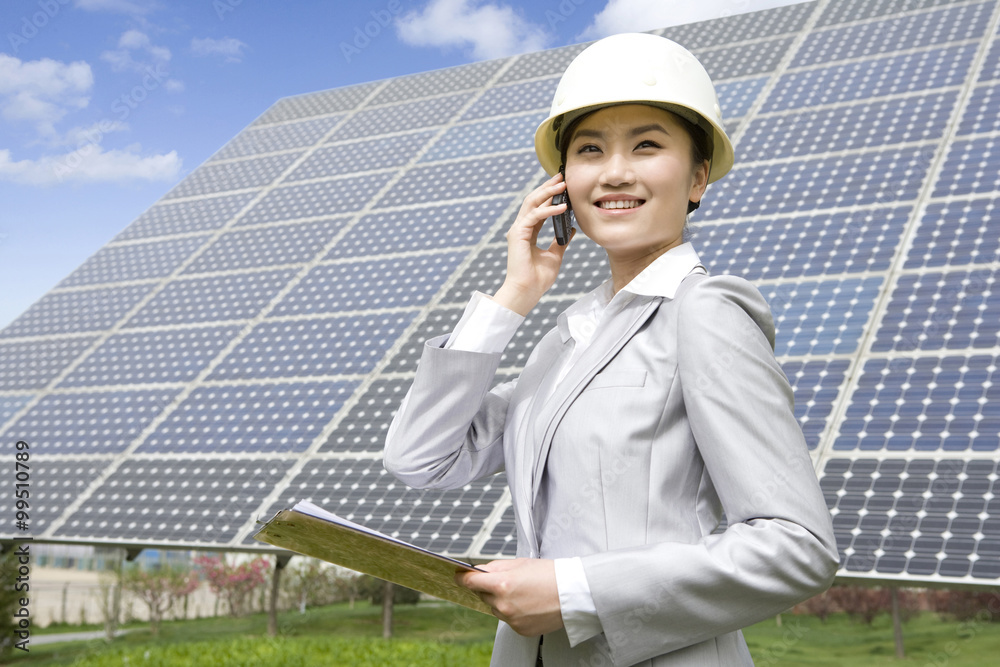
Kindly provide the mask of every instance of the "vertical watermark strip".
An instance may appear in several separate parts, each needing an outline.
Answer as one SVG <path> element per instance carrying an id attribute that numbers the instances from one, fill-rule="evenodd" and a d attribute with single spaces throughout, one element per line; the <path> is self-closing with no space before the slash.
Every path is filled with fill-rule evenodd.
<path id="1" fill-rule="evenodd" d="M 27 653 L 30 640 L 30 611 L 28 594 L 30 590 L 30 546 L 27 541 L 33 540 L 30 535 L 15 536 L 14 540 L 17 563 L 17 575 L 14 586 L 14 591 L 22 594 L 18 599 L 14 616 L 17 622 L 14 632 L 16 639 L 13 646 Z M 29 443 L 20 439 L 15 445 L 14 478 L 14 522 L 15 528 L 25 534 L 30 531 L 30 456 Z"/>

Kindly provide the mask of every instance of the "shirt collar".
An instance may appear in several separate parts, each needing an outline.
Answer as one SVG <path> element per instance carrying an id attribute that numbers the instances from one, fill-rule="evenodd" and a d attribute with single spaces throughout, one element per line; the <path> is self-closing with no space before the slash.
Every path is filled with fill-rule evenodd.
<path id="1" fill-rule="evenodd" d="M 686 242 L 672 248 L 656 259 L 621 290 L 632 294 L 645 296 L 673 298 L 682 280 L 691 272 L 707 273 L 694 247 L 690 242 Z"/>
<path id="2" fill-rule="evenodd" d="M 656 259 L 616 294 L 613 294 L 612 280 L 609 279 L 561 313 L 556 321 L 563 342 L 581 337 L 580 327 L 588 328 L 581 336 L 588 339 L 603 310 L 613 301 L 619 302 L 622 306 L 636 296 L 674 298 L 681 281 L 690 273 L 707 273 L 692 244 L 688 241 L 672 248 Z"/>

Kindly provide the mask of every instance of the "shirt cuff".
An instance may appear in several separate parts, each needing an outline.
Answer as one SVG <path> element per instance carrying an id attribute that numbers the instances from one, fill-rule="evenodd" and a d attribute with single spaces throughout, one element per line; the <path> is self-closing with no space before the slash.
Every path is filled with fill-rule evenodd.
<path id="1" fill-rule="evenodd" d="M 473 296 L 444 348 L 462 351 L 496 354 L 502 353 L 519 326 L 523 322 L 524 317 L 498 304 L 486 295 L 477 291 Z"/>
<path id="2" fill-rule="evenodd" d="M 564 627 L 568 637 L 570 646 L 573 647 L 603 632 L 602 627 L 580 557 L 554 559 L 556 581 Z"/>

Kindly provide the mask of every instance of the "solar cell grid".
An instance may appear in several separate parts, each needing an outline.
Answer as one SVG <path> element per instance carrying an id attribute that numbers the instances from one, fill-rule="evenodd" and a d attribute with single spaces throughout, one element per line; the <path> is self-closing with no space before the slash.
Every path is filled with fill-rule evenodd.
<path id="1" fill-rule="evenodd" d="M 12 417 L 33 399 L 33 395 L 12 395 L 6 396 L 0 395 L 0 428 Z"/>
<path id="2" fill-rule="evenodd" d="M 239 224 L 246 225 L 275 222 L 308 217 L 340 215 L 360 210 L 377 191 L 394 175 L 390 172 L 356 176 L 347 176 L 316 182 L 276 187 L 267 194 L 242 217 Z"/>
<path id="3" fill-rule="evenodd" d="M 306 377 L 345 374 L 361 374 L 369 372 L 414 318 L 416 312 L 392 312 L 361 316 L 267 321 L 258 324 L 212 372 L 210 380 L 222 380 Z"/>
<path id="4" fill-rule="evenodd" d="M 778 357 L 789 356 L 851 353 L 856 350 L 883 280 L 879 275 L 866 278 L 852 277 L 823 281 L 808 281 L 759 286 L 760 290 L 770 307 L 776 328 L 775 353 Z"/>
<path id="5" fill-rule="evenodd" d="M 508 505 L 501 518 L 493 528 L 489 538 L 482 547 L 481 553 L 496 558 L 516 556 L 516 528 L 514 511 L 512 505 Z"/>
<path id="6" fill-rule="evenodd" d="M 533 138 L 535 129 L 546 117 L 547 113 L 530 113 L 501 119 L 480 121 L 451 128 L 440 138 L 420 160 L 422 162 L 456 158 L 503 151 L 533 148 Z"/>
<path id="7" fill-rule="evenodd" d="M 79 536 L 93 539 L 154 541 L 217 544 L 231 541 L 263 499 L 284 476 L 291 465 L 291 460 L 246 459 L 138 459 L 126 461 L 68 517 L 54 534 L 61 538 Z"/>
<path id="8" fill-rule="evenodd" d="M 166 389 L 80 393 L 48 394 L 11 425 L 15 432 L 30 434 L 31 453 L 52 455 L 116 454 L 125 450 L 180 392 L 179 388 Z"/>
<path id="9" fill-rule="evenodd" d="M 239 193 L 241 194 L 204 197 L 188 201 L 158 203 L 151 207 L 115 238 L 112 242 L 199 231 L 209 231 L 222 227 L 254 197 L 253 193 Z"/>
<path id="10" fill-rule="evenodd" d="M 995 213 L 997 196 L 992 197 L 932 204 L 928 205 L 917 229 L 903 268 L 935 267 L 1000 261 L 1000 220 Z"/>
<path id="11" fill-rule="evenodd" d="M 288 97 L 279 100 L 256 120 L 251 126 L 295 120 L 350 110 L 358 105 L 383 83 L 378 81 L 330 90 Z"/>
<path id="12" fill-rule="evenodd" d="M 808 36 L 790 66 L 798 67 L 890 52 L 905 49 L 979 38 L 983 35 L 994 6 L 993 2 L 982 2 L 938 9 L 904 16 L 815 32 Z"/>
<path id="13" fill-rule="evenodd" d="M 326 259 L 334 259 L 386 253 L 427 250 L 466 245 L 477 243 L 511 200 L 506 196 L 442 205 L 428 205 L 417 208 L 378 211 L 364 216 L 327 254 Z"/>
<path id="14" fill-rule="evenodd" d="M 829 2 L 817 22 L 817 27 L 821 27 L 899 13 L 924 9 L 952 3 L 956 0 L 842 0 L 838 2 Z"/>
<path id="15" fill-rule="evenodd" d="M 722 82 L 717 85 L 716 89 L 723 112 L 723 116 L 728 133 L 735 133 L 731 121 L 747 113 L 768 81 L 769 77 L 760 77 L 758 78 L 746 79 L 738 81 Z M 740 154 L 738 159 L 742 160 L 742 148 L 739 148 Z"/>
<path id="16" fill-rule="evenodd" d="M 560 77 L 552 77 L 544 79 L 511 84 L 491 88 L 485 91 L 462 116 L 461 121 L 474 120 L 504 114 L 509 114 L 538 109 L 548 109 Z"/>
<path id="17" fill-rule="evenodd" d="M 416 74 L 394 78 L 369 102 L 369 106 L 403 101 L 428 95 L 428 91 L 439 94 L 479 88 L 505 64 L 505 58 L 472 63 L 464 66 L 447 68 Z"/>
<path id="18" fill-rule="evenodd" d="M 139 454 L 242 453 L 293 453 L 305 451 L 353 392 L 358 382 L 340 381 L 317 383 L 287 383 L 202 387 L 197 388 L 148 436 L 137 450 Z"/>
<path id="19" fill-rule="evenodd" d="M 471 97 L 471 92 L 438 97 L 363 110 L 356 113 L 330 137 L 330 141 L 340 141 L 440 125 L 450 120 Z"/>
<path id="20" fill-rule="evenodd" d="M 438 336 L 445 335 L 453 331 L 464 310 L 464 305 L 460 307 L 435 308 L 430 311 L 425 318 L 409 336 L 399 344 L 392 357 L 384 368 L 385 373 L 407 373 L 415 370 L 423 349 L 425 341 Z"/>
<path id="21" fill-rule="evenodd" d="M 406 393 L 411 382 L 411 378 L 401 379 L 376 379 L 348 413 L 342 419 L 321 448 L 320 452 L 367 452 L 380 453 L 384 447 L 386 433 L 392 417 Z"/>
<path id="22" fill-rule="evenodd" d="M 1000 190 L 1000 137 L 982 137 L 969 140 L 956 140 L 951 144 L 945 163 L 934 190 L 934 197 L 975 193 L 989 193 Z"/>
<path id="23" fill-rule="evenodd" d="M 817 5 L 814 1 L 745 14 L 730 15 L 699 22 L 666 28 L 661 34 L 690 48 L 702 48 L 798 31 L 802 29 Z"/>
<path id="24" fill-rule="evenodd" d="M 209 194 L 232 190 L 239 190 L 262 187 L 271 183 L 288 167 L 303 154 L 300 150 L 293 152 L 219 163 L 210 163 L 202 166 L 167 193 L 163 199 L 167 199 Z"/>
<path id="25" fill-rule="evenodd" d="M 888 100 L 861 103 L 789 114 L 759 117 L 750 123 L 740 141 L 739 150 L 741 161 L 746 162 L 870 147 L 907 142 L 941 139 L 958 95 L 957 90 Z"/>
<path id="26" fill-rule="evenodd" d="M 0 332 L 0 338 L 48 335 L 103 330 L 111 327 L 146 295 L 154 286 L 145 284 L 64 292 L 51 292 L 38 301 Z"/>
<path id="27" fill-rule="evenodd" d="M 33 534 L 38 534 L 49 528 L 62 513 L 103 471 L 107 461 L 69 459 L 57 460 L 33 459 L 30 464 L 32 473 L 30 483 L 30 517 Z M 0 506 L 12 509 L 15 505 L 15 484 L 8 484 L 0 487 Z"/>
<path id="28" fill-rule="evenodd" d="M 942 272 L 929 272 L 917 275 L 900 275 L 872 346 L 872 352 L 980 348 L 992 348 L 1000 344 L 1000 293 L 994 293 L 995 271 L 984 268 L 971 271 Z"/>
<path id="29" fill-rule="evenodd" d="M 691 238 L 707 268 L 713 273 L 729 273 L 752 280 L 799 277 L 868 271 L 883 271 L 889 268 L 904 227 L 912 210 L 909 206 L 801 215 L 784 218 L 769 217 L 762 220 L 724 224 L 691 224 Z"/>
<path id="30" fill-rule="evenodd" d="M 283 151 L 310 146 L 315 143 L 335 126 L 343 118 L 342 114 L 258 128 L 252 127 L 244 130 L 209 159 L 211 161 L 243 157 L 264 153 Z"/>
<path id="31" fill-rule="evenodd" d="M 834 450 L 937 451 L 996 451 L 1000 442 L 1000 414 L 997 410 L 997 392 L 994 387 L 995 357 L 987 355 L 882 359 L 872 358 L 865 362 L 864 370 L 853 393 L 834 445 Z"/>
<path id="32" fill-rule="evenodd" d="M 131 243 L 127 245 L 105 246 L 56 286 L 62 288 L 66 287 L 164 277 L 170 274 L 185 260 L 209 240 L 208 234 L 167 240 Z"/>
<path id="33" fill-rule="evenodd" d="M 975 45 L 957 45 L 871 59 L 860 62 L 845 63 L 814 69 L 794 71 L 782 75 L 762 108 L 762 112 L 768 112 L 849 101 L 958 85 L 964 81 L 976 51 Z"/>
<path id="34" fill-rule="evenodd" d="M 742 45 L 712 49 L 694 53 L 712 77 L 713 82 L 740 77 L 756 75 L 775 70 L 793 41 L 793 37 L 782 37 L 782 38 Z"/>
<path id="35" fill-rule="evenodd" d="M 264 514 L 267 516 L 300 500 L 308 500 L 347 519 L 431 550 L 462 554 L 468 549 L 481 524 L 502 494 L 506 484 L 503 474 L 456 489 L 445 491 L 425 491 L 413 489 L 396 480 L 383 469 L 381 459 L 360 459 L 356 460 L 310 460 Z"/>
<path id="36" fill-rule="evenodd" d="M 760 163 L 747 166 L 736 166 L 726 179 L 716 183 L 698 213 L 708 219 L 717 219 L 787 212 L 796 212 L 835 207 L 858 206 L 881 203 L 886 204 L 907 201 L 915 198 L 926 175 L 935 147 L 923 146 L 881 150 L 788 162 Z"/>
<path id="37" fill-rule="evenodd" d="M 839 395 L 840 388 L 844 381 L 849 361 L 844 359 L 801 361 L 786 361 L 780 364 L 793 389 L 795 415 L 803 430 L 806 442 L 810 450 L 816 449 L 820 442 L 820 438 L 828 424 L 828 418 L 832 412 L 834 403 Z"/>
<path id="38" fill-rule="evenodd" d="M 531 149 L 533 130 L 546 113 L 559 75 L 582 45 L 281 99 L 0 335 L 0 428 L 9 435 L 28 432 L 40 454 L 41 529 L 60 523 L 55 539 L 258 546 L 247 533 L 276 487 L 282 490 L 268 512 L 307 496 L 330 509 L 435 550 L 464 555 L 482 539 L 477 557 L 514 556 L 516 539 L 502 476 L 450 492 L 412 491 L 385 473 L 379 455 L 391 417 L 405 393 L 425 339 L 452 332 L 473 289 L 495 290 L 505 273 L 505 236 L 523 190 L 545 180 Z M 992 286 L 1000 249 L 997 220 L 996 96 L 1000 57 L 995 31 L 980 73 L 969 70 L 995 6 L 982 0 L 948 3 L 937 0 L 835 0 L 794 5 L 661 31 L 694 49 L 714 75 L 729 131 L 738 137 L 736 169 L 711 191 L 694 218 L 690 236 L 709 270 L 757 280 L 775 315 L 778 357 L 794 391 L 796 417 L 823 470 L 821 486 L 834 515 L 845 575 L 991 582 L 1000 576 L 1000 486 L 993 457 L 1000 448 L 1000 412 L 993 385 L 1000 317 Z M 570 248 L 555 287 L 524 323 L 501 359 L 497 383 L 514 379 L 537 339 L 553 327 L 560 312 L 607 277 L 606 254 L 582 235 Z M 112 461 L 119 469 L 64 522 L 59 516 Z M 311 262 L 317 263 L 254 328 L 221 323 L 257 316 Z M 38 394 L 97 340 L 109 337 L 57 387 Z M 152 290 L 163 288 L 121 331 L 109 332 Z M 954 142 L 945 130 L 957 100 L 966 100 Z M 895 286 L 883 313 L 871 314 L 884 286 Z M 936 185 L 924 181 L 935 157 L 945 158 Z M 870 349 L 857 349 L 865 329 L 873 332 Z M 498 509 L 504 511 L 496 526 L 483 524 Z M 766 75 L 790 60 L 793 71 Z M 130 461 L 114 458 L 133 444 Z M 304 453 L 318 439 L 318 459 Z M 194 381 L 214 362 L 209 380 Z"/>
<path id="39" fill-rule="evenodd" d="M 19 342 L 0 343 L 0 390 L 23 390 L 43 388 L 61 373 L 85 350 L 97 340 L 97 336 L 83 336 Z"/>
<path id="40" fill-rule="evenodd" d="M 333 217 L 311 222 L 277 225 L 247 229 L 239 229 L 225 232 L 200 254 L 182 273 L 189 274 L 301 263 L 313 259 L 342 228 L 349 219 L 345 217 Z"/>
<path id="41" fill-rule="evenodd" d="M 421 305 L 430 299 L 465 256 L 465 252 L 429 254 L 318 266 L 310 271 L 286 296 L 271 314 L 275 315 L 298 315 Z"/>
<path id="42" fill-rule="evenodd" d="M 963 114 L 961 123 L 957 132 L 958 136 L 978 133 L 993 132 L 1000 130 L 1000 114 L 996 114 L 996 109 L 1000 107 L 1000 84 L 992 84 L 978 87 L 974 89 Z"/>
<path id="43" fill-rule="evenodd" d="M 980 73 L 979 81 L 988 81 L 1000 79 L 1000 41 L 994 35 L 992 44 L 987 54 Z"/>
<path id="44" fill-rule="evenodd" d="M 59 387 L 78 387 L 190 381 L 226 346 L 239 330 L 237 326 L 213 326 L 187 329 L 119 333 L 111 336 L 59 383 Z"/>
<path id="45" fill-rule="evenodd" d="M 572 59 L 588 46 L 592 42 L 587 42 L 534 53 L 522 54 L 501 76 L 496 83 L 500 84 L 519 81 L 526 79 L 556 75 L 560 76 Z"/>
<path id="46" fill-rule="evenodd" d="M 254 317 L 287 283 L 296 274 L 293 269 L 173 280 L 148 303 L 125 323 L 124 328 L 170 325 L 246 319 Z"/>
<path id="47" fill-rule="evenodd" d="M 539 169 L 533 150 L 505 155 L 466 159 L 411 168 L 376 204 L 378 208 L 421 203 L 440 202 L 461 197 L 492 195 L 519 191 Z"/>
<path id="48" fill-rule="evenodd" d="M 326 177 L 401 166 L 407 163 L 436 132 L 424 131 L 328 145 L 318 149 L 284 179 L 285 183 L 309 179 Z"/>
<path id="49" fill-rule="evenodd" d="M 896 575 L 995 578 L 999 571 L 995 562 L 978 558 L 977 551 L 986 554 L 995 548 L 996 518 L 983 520 L 954 516 L 953 509 L 961 499 L 960 485 L 976 461 L 967 462 L 951 459 L 936 461 L 894 461 L 891 467 L 883 460 L 876 471 L 872 461 L 835 459 L 828 463 L 821 484 L 834 517 L 835 532 L 844 557 L 843 564 L 848 572 L 873 572 Z"/>

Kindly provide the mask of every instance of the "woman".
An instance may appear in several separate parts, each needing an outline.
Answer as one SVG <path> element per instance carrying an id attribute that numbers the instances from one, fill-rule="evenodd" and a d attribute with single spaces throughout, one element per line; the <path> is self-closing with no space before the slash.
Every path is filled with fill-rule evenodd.
<path id="1" fill-rule="evenodd" d="M 613 35 L 590 46 L 570 64 L 557 88 L 551 114 L 536 132 L 536 153 L 552 178 L 528 196 L 509 232 L 506 281 L 492 298 L 476 293 L 453 334 L 427 341 L 413 385 L 388 431 L 385 467 L 405 483 L 422 488 L 454 488 L 505 469 L 517 522 L 518 559 L 490 563 L 456 578 L 490 605 L 500 620 L 492 665 L 679 665 L 752 665 L 740 628 L 778 613 L 828 587 L 839 563 L 832 527 L 792 405 L 792 391 L 773 354 L 774 329 L 767 303 L 749 282 L 734 276 L 708 276 L 691 244 L 682 241 L 686 214 L 698 205 L 708 185 L 731 169 L 733 154 L 710 78 L 692 54 L 669 40 L 646 34 Z M 503 349 L 524 317 L 556 280 L 566 246 L 536 247 L 536 238 L 546 219 L 567 210 L 552 197 L 567 192 L 580 230 L 606 250 L 612 278 L 559 315 L 558 326 L 539 341 L 518 380 L 489 389 Z M 717 531 L 724 512 L 729 527 Z"/>

